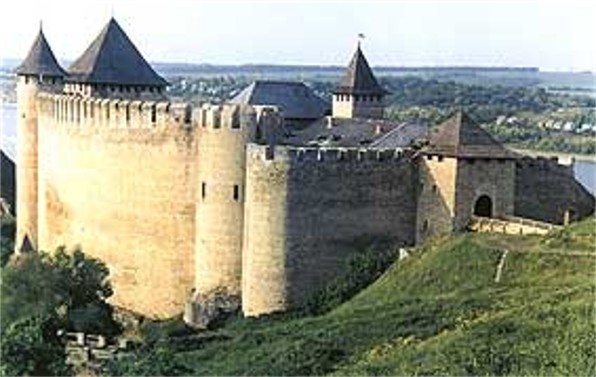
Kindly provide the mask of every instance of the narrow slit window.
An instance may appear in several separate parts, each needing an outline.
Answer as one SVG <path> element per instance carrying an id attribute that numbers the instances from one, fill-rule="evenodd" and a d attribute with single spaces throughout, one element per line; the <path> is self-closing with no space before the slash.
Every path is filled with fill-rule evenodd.
<path id="1" fill-rule="evenodd" d="M 205 199 L 206 195 L 206 182 L 202 182 L 201 185 L 201 196 L 203 200 Z"/>
<path id="2" fill-rule="evenodd" d="M 234 185 L 233 188 L 233 198 L 235 201 L 239 201 L 240 191 L 239 189 L 239 185 Z"/>

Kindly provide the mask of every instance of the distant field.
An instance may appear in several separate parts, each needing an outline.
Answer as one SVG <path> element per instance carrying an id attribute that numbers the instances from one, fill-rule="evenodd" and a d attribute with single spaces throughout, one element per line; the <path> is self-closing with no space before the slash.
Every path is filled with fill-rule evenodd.
<path id="1" fill-rule="evenodd" d="M 551 89 L 558 89 L 588 91 L 596 92 L 596 75 L 591 72 L 544 72 L 534 67 L 467 67 L 463 66 L 425 67 L 378 66 L 373 68 L 378 77 L 389 76 L 411 76 L 448 81 L 454 81 L 474 85 L 533 86 L 539 86 Z M 223 76 L 289 80 L 311 80 L 315 79 L 335 81 L 344 73 L 345 66 L 302 65 L 245 64 L 239 65 L 227 65 L 153 62 L 153 67 L 164 76 L 211 77 Z M 0 80 L 12 76 L 12 72 L 20 61 L 15 59 L 6 59 L 0 63 Z M 66 67 L 71 63 L 63 60 L 62 65 Z"/>

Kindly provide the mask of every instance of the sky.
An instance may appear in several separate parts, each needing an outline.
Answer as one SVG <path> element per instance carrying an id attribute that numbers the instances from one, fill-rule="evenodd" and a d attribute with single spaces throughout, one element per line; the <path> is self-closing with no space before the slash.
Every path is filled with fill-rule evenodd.
<path id="1" fill-rule="evenodd" d="M 549 71 L 596 71 L 596 0 L 466 0 L 383 0 L 379 1 L 309 0 L 294 1 L 170 0 L 10 0 L 2 2 L 0 14 L 0 58 L 24 58 L 42 22 L 44 32 L 58 59 L 72 60 L 80 55 L 113 15 L 148 61 L 225 64 L 267 63 L 286 64 L 346 65 L 353 52 L 359 33 L 365 34 L 362 48 L 373 66 L 434 66 L 457 65 L 492 66 L 532 66 Z"/>

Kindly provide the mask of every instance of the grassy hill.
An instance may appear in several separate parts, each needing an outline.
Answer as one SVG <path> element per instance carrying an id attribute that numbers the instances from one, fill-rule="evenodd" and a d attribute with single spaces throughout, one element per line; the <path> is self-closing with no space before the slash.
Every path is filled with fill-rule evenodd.
<path id="1" fill-rule="evenodd" d="M 587 220 L 548 236 L 510 236 L 486 234 L 467 234 L 441 239 L 413 252 L 411 256 L 394 264 L 374 283 L 347 302 L 322 315 L 310 316 L 288 314 L 258 319 L 233 319 L 219 329 L 205 333 L 191 341 L 169 341 L 167 346 L 176 361 L 196 374 L 213 375 L 463 375 L 557 375 L 592 376 L 596 374 L 595 287 L 594 273 L 596 264 L 594 220 Z M 508 250 L 499 282 L 495 282 L 495 274 L 504 250 Z M 153 335 L 167 332 L 165 323 L 160 329 L 153 328 Z"/>

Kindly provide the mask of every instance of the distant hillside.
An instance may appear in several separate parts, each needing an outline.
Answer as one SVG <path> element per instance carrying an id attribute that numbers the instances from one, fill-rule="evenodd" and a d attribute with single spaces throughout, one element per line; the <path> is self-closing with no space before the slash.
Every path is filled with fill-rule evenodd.
<path id="1" fill-rule="evenodd" d="M 311 71 L 336 73 L 340 74 L 345 70 L 345 66 L 341 65 L 294 64 L 249 63 L 243 64 L 221 64 L 199 63 L 164 62 L 151 62 L 151 65 L 156 69 L 164 73 L 205 73 L 209 74 L 216 73 L 222 74 L 231 73 L 249 73 L 267 71 L 267 72 L 286 71 Z M 440 72 L 444 71 L 464 73 L 483 72 L 504 72 L 535 73 L 539 72 L 539 68 L 535 67 L 480 66 L 375 66 L 374 69 L 380 73 L 424 71 L 429 72 Z M 8 58 L 0 60 L 0 71 L 9 72 L 15 69 L 22 60 L 13 58 Z M 69 60 L 60 60 L 60 64 L 64 67 L 68 67 L 73 62 Z"/>
<path id="2" fill-rule="evenodd" d="M 303 317 L 288 314 L 262 319 L 236 319 L 218 330 L 202 333 L 198 340 L 190 341 L 186 338 L 160 339 L 160 345 L 176 352 L 174 360 L 188 369 L 186 374 L 217 375 L 545 375 L 590 376 L 596 375 L 595 298 L 594 268 L 596 263 L 594 219 L 590 219 L 548 236 L 511 236 L 484 234 L 467 234 L 442 239 L 415 251 L 405 260 L 396 263 L 376 282 L 347 302 L 324 315 Z M 175 332 L 169 323 L 151 333 L 153 337 Z M 155 361 L 153 355 L 163 355 L 164 350 L 154 354 L 146 354 L 136 366 Z M 500 281 L 495 282 L 496 270 L 502 264 Z M 509 251 L 503 260 L 504 250 Z"/>

